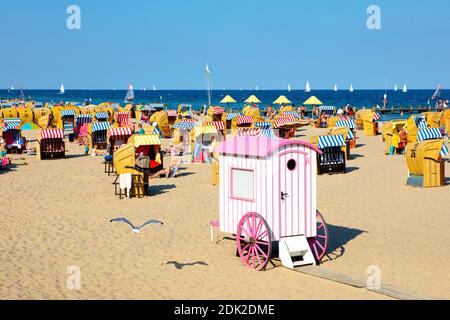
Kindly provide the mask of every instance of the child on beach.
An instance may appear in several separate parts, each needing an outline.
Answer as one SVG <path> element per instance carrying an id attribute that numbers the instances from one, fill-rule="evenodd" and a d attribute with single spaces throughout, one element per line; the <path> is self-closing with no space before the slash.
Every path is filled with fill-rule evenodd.
<path id="1" fill-rule="evenodd" d="M 84 151 L 85 155 L 89 155 L 89 146 L 86 144 L 84 144 Z"/>

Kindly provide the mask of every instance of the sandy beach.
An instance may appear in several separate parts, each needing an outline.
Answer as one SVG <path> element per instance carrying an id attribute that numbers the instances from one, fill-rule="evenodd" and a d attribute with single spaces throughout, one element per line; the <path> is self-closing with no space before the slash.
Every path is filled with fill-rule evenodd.
<path id="1" fill-rule="evenodd" d="M 34 156 L 13 156 L 14 166 L 11 171 L 0 174 L 1 195 L 0 208 L 0 299 L 390 299 L 390 297 L 280 267 L 277 261 L 263 273 L 247 269 L 235 255 L 235 242 L 229 239 L 229 235 L 215 231 L 215 242 L 211 244 L 209 220 L 218 219 L 219 207 L 218 187 L 211 186 L 211 166 L 206 164 L 185 165 L 177 178 L 151 180 L 151 196 L 143 199 L 121 199 L 114 195 L 113 177 L 103 173 L 102 157 L 82 156 L 82 147 L 66 142 L 66 159 L 37 161 Z M 348 174 L 318 177 L 318 207 L 329 224 L 330 240 L 329 253 L 320 268 L 326 271 L 345 274 L 350 277 L 366 279 L 368 266 L 377 266 L 381 269 L 382 283 L 423 297 L 450 299 L 450 247 L 450 220 L 447 203 L 450 187 L 425 189 L 406 186 L 407 167 L 403 156 L 389 157 L 384 155 L 385 146 L 380 137 L 365 137 L 359 131 L 358 148 L 352 151 L 352 160 L 347 163 Z M 108 222 L 115 217 L 127 217 L 137 225 L 153 218 L 164 222 L 164 226 L 150 225 L 136 235 L 124 224 Z M 66 286 L 68 266 L 78 266 L 81 271 L 81 288 L 75 291 Z M 324 131 L 312 128 L 303 128 L 298 133 L 300 139 L 309 141 L 310 136 Z M 450 166 L 446 163 L 447 178 Z"/>

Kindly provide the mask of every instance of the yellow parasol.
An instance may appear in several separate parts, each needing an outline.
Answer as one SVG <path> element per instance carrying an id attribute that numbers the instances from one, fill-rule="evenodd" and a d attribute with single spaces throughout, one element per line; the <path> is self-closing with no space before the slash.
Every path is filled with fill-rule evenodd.
<path id="1" fill-rule="evenodd" d="M 221 103 L 229 104 L 230 103 L 236 103 L 236 100 L 235 100 L 229 95 L 225 96 L 220 102 Z"/>
<path id="2" fill-rule="evenodd" d="M 291 104 L 292 102 L 283 95 L 282 95 L 272 103 L 275 103 L 273 104 L 283 105 L 287 104 Z"/>
<path id="3" fill-rule="evenodd" d="M 244 101 L 245 103 L 250 104 L 258 104 L 262 102 L 254 95 L 251 95 L 248 99 Z"/>
<path id="4" fill-rule="evenodd" d="M 308 100 L 304 102 L 304 105 L 321 105 L 323 104 L 317 97 L 313 96 L 311 96 Z"/>

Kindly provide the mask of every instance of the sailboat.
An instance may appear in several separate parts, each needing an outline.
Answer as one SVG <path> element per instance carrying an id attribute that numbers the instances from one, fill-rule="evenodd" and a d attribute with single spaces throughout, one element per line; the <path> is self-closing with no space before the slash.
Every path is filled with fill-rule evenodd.
<path id="1" fill-rule="evenodd" d="M 337 92 L 338 91 L 337 84 L 335 84 L 334 87 L 334 91 Z"/>
<path id="2" fill-rule="evenodd" d="M 405 84 L 404 84 L 402 92 L 405 93 L 409 92 L 408 91 L 407 89 L 407 85 Z"/>
<path id="3" fill-rule="evenodd" d="M 153 91 L 156 91 L 156 85 L 153 86 Z"/>
<path id="4" fill-rule="evenodd" d="M 291 86 L 292 85 L 288 84 L 288 92 L 291 92 Z"/>
<path id="5" fill-rule="evenodd" d="M 256 91 L 259 91 L 259 87 L 257 85 L 256 87 Z"/>
<path id="6" fill-rule="evenodd" d="M 351 83 L 350 87 L 349 92 L 354 92 L 354 89 Z"/>
<path id="7" fill-rule="evenodd" d="M 134 93 L 133 86 L 130 84 L 129 84 L 127 93 L 125 99 L 124 98 L 124 103 L 128 103 L 133 101 L 135 97 L 134 98 Z"/>
<path id="8" fill-rule="evenodd" d="M 311 89 L 309 81 L 307 81 L 305 91 L 307 93 L 311 92 Z"/>
<path id="9" fill-rule="evenodd" d="M 65 93 L 65 89 L 63 84 L 62 83 L 60 89 L 59 94 L 64 94 Z"/>
<path id="10" fill-rule="evenodd" d="M 394 89 L 395 93 L 396 92 L 398 91 L 398 87 L 397 84 L 395 84 Z"/>
<path id="11" fill-rule="evenodd" d="M 436 100 L 440 99 L 441 95 L 441 92 L 442 90 L 440 85 L 439 84 L 436 90 L 431 98 L 431 100 Z"/>

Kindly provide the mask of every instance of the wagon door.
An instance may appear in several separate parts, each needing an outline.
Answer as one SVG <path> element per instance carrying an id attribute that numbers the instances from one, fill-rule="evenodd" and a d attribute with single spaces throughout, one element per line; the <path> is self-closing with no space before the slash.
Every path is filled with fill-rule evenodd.
<path id="1" fill-rule="evenodd" d="M 280 154 L 279 159 L 279 190 L 278 194 L 279 200 L 279 224 L 279 237 L 286 237 L 304 235 L 307 237 L 312 237 L 316 235 L 316 218 L 315 214 L 316 208 L 315 195 L 315 172 L 312 167 L 313 160 L 307 151 L 302 151 L 292 150 Z"/>

